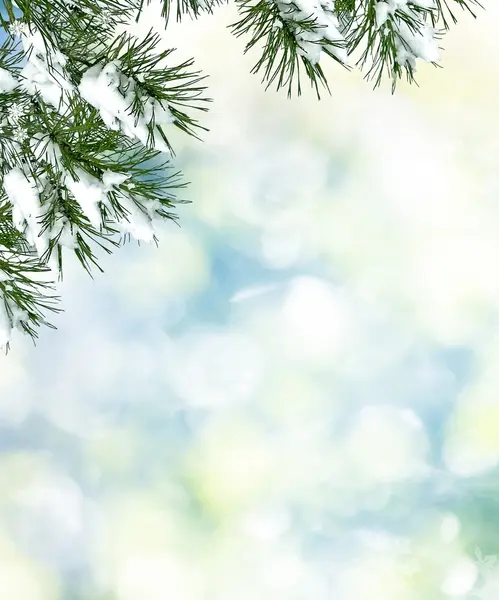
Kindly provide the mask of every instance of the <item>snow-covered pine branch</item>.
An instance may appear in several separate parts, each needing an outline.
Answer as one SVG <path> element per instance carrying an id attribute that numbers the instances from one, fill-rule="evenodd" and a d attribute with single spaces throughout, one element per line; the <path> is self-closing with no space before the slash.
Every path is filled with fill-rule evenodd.
<path id="1" fill-rule="evenodd" d="M 274 83 L 278 89 L 284 87 L 289 94 L 301 92 L 300 77 L 305 75 L 319 96 L 319 86 L 330 89 L 322 68 L 323 56 L 329 56 L 345 68 L 360 67 L 368 79 L 373 79 L 378 86 L 384 76 L 391 79 L 393 88 L 403 75 L 413 82 L 418 60 L 437 64 L 440 58 L 439 42 L 451 22 L 457 22 L 456 9 L 467 10 L 473 14 L 473 7 L 480 6 L 477 0 L 235 0 L 241 18 L 232 25 L 233 32 L 248 39 L 245 52 L 259 47 L 261 55 L 252 72 L 262 72 L 267 87 Z"/>
<path id="2" fill-rule="evenodd" d="M 172 210 L 176 201 L 173 191 L 183 186 L 178 173 L 172 171 L 172 149 L 168 131 L 174 126 L 193 136 L 200 127 L 193 115 L 194 110 L 205 110 L 201 74 L 191 70 L 192 61 L 174 64 L 170 51 L 156 52 L 159 36 L 151 31 L 141 41 L 128 33 L 113 34 L 120 16 L 105 6 L 99 13 L 83 3 L 55 1 L 34 3 L 19 0 L 17 4 L 25 18 L 2 22 L 9 36 L 0 50 L 0 56 L 7 59 L 15 38 L 18 62 L 0 60 L 0 124 L 2 139 L 0 171 L 2 216 L 26 241 L 26 254 L 46 274 L 48 266 L 53 280 L 62 275 L 63 251 L 73 251 L 87 270 L 97 265 L 94 252 L 96 244 L 108 250 L 129 238 L 149 242 L 156 239 L 154 225 L 156 220 L 176 218 Z M 30 333 L 37 322 L 35 312 L 23 311 L 23 318 L 17 318 L 13 308 L 18 297 L 21 306 L 22 294 L 9 293 L 14 275 L 2 268 L 0 283 L 0 304 L 2 308 L 2 335 L 0 345 L 7 345 L 11 336 L 6 321 Z M 0 245 L 5 248 L 4 256 L 12 256 L 12 242 L 0 229 Z M 41 306 L 46 298 L 32 292 L 31 303 Z M 162 153 L 166 160 L 157 160 Z"/>
<path id="3" fill-rule="evenodd" d="M 98 264 L 94 253 L 97 246 L 108 252 L 132 237 L 140 241 L 155 241 L 155 221 L 176 218 L 173 210 L 177 200 L 173 192 L 183 186 L 179 173 L 173 170 L 173 151 L 169 134 L 173 126 L 192 136 L 203 129 L 194 112 L 207 110 L 203 76 L 193 69 L 193 60 L 176 65 L 173 50 L 157 51 L 160 36 L 151 31 L 141 40 L 126 31 L 118 36 L 116 28 L 140 17 L 145 0 L 0 0 L 0 24 L 5 36 L 0 52 L 0 346 L 8 347 L 13 326 L 35 337 L 37 327 L 45 322 L 45 311 L 56 310 L 53 282 L 62 277 L 64 252 L 73 252 L 87 271 Z M 412 82 L 419 61 L 438 63 L 441 36 L 457 18 L 457 10 L 473 11 L 479 0 L 234 0 L 240 19 L 230 27 L 235 35 L 246 37 L 246 51 L 261 52 L 253 71 L 262 73 L 265 84 L 300 94 L 303 75 L 319 95 L 320 87 L 329 88 L 322 64 L 329 58 L 345 68 L 360 67 L 378 86 L 385 76 L 394 84 L 404 75 Z M 166 27 L 172 12 L 178 19 L 212 11 L 226 0 L 160 0 Z"/>

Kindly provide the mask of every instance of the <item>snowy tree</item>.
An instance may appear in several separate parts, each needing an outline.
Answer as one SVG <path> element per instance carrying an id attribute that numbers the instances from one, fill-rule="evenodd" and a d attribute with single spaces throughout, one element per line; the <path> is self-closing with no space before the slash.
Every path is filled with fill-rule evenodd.
<path id="1" fill-rule="evenodd" d="M 98 266 L 95 254 L 97 246 L 109 252 L 131 238 L 141 241 L 157 241 L 154 224 L 165 219 L 175 219 L 176 190 L 185 184 L 174 167 L 174 152 L 167 133 L 174 127 L 196 137 L 203 128 L 195 116 L 208 108 L 203 75 L 195 69 L 193 60 L 177 63 L 173 50 L 157 51 L 160 36 L 151 29 L 142 40 L 127 31 L 118 35 L 117 28 L 140 18 L 144 0 L 4 0 L 0 20 L 5 39 L 0 48 L 0 127 L 2 132 L 0 170 L 0 346 L 8 349 L 13 327 L 36 338 L 39 324 L 47 324 L 47 313 L 59 310 L 54 285 L 62 277 L 64 252 L 73 251 L 87 272 Z M 321 65 L 327 56 L 344 68 L 360 67 L 377 87 L 385 76 L 392 80 L 392 88 L 403 75 L 413 82 L 418 59 L 435 64 L 439 62 L 439 40 L 456 18 L 457 9 L 472 11 L 480 5 L 474 0 L 235 0 L 240 19 L 230 26 L 234 34 L 246 38 L 245 51 L 261 52 L 252 72 L 261 74 L 266 85 L 285 89 L 289 95 L 300 94 L 303 76 L 309 81 L 319 97 L 321 89 L 330 89 Z M 215 10 L 219 0 L 161 0 L 165 28 L 174 13 L 177 19 Z"/>

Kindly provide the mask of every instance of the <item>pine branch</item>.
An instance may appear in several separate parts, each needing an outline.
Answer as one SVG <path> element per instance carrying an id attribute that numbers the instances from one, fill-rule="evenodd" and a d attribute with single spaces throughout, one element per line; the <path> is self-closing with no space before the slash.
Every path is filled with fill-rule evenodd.
<path id="1" fill-rule="evenodd" d="M 2 222 L 11 224 L 4 228 L 5 248 L 10 262 L 20 255 L 26 271 L 17 271 L 0 290 L 0 305 L 3 328 L 0 332 L 0 345 L 9 343 L 10 328 L 18 326 L 33 336 L 37 325 L 44 323 L 43 310 L 52 310 L 52 296 L 42 294 L 49 284 L 42 281 L 27 285 L 29 278 L 41 273 L 63 278 L 64 251 L 72 251 L 88 272 L 98 265 L 95 250 L 99 247 L 108 253 L 131 238 L 157 242 L 153 222 L 164 219 L 175 219 L 176 192 L 185 186 L 180 174 L 172 165 L 173 149 L 167 131 L 172 125 L 195 137 L 203 128 L 192 113 L 206 110 L 204 77 L 192 68 L 192 60 L 172 65 L 173 49 L 157 52 L 160 36 L 150 31 L 142 41 L 126 32 L 115 37 L 115 27 L 126 11 L 136 8 L 134 4 L 99 2 L 99 11 L 94 3 L 83 0 L 77 2 L 20 0 L 18 4 L 25 18 L 13 22 L 1 21 L 10 35 L 0 49 L 0 131 L 2 136 L 0 174 L 3 203 Z M 22 250 L 13 246 L 13 239 L 26 241 Z M 29 315 L 19 322 L 18 310 Z"/>
<path id="2" fill-rule="evenodd" d="M 8 347 L 13 326 L 36 338 L 38 325 L 47 324 L 44 313 L 59 310 L 52 292 L 55 279 L 62 278 L 65 252 L 72 251 L 88 273 L 99 267 L 96 255 L 98 247 L 108 253 L 132 238 L 157 243 L 154 225 L 158 220 L 175 220 L 176 193 L 186 185 L 173 164 L 174 150 L 170 134 L 172 126 L 195 138 L 206 130 L 196 117 L 208 109 L 204 76 L 194 68 L 193 59 L 175 64 L 174 49 L 158 51 L 161 37 L 151 29 L 141 40 L 127 32 L 115 35 L 117 25 L 127 25 L 135 14 L 138 21 L 145 1 L 141 0 L 5 0 L 0 25 L 9 34 L 0 47 L 0 343 Z M 326 56 L 348 69 L 355 63 L 377 87 L 388 77 L 394 91 L 397 81 L 404 76 L 413 83 L 419 60 L 439 65 L 439 43 L 444 33 L 457 21 L 458 10 L 474 14 L 481 4 L 474 0 L 235 0 L 240 19 L 229 27 L 237 37 L 246 36 L 245 52 L 261 51 L 252 71 L 260 74 L 267 87 L 285 88 L 289 96 L 301 93 L 304 76 L 320 98 L 321 89 L 331 90 L 322 66 Z M 166 26 L 173 7 L 178 19 L 187 14 L 194 18 L 226 0 L 177 0 L 175 7 L 163 0 L 162 11 Z"/>
<path id="3" fill-rule="evenodd" d="M 325 54 L 349 69 L 353 54 L 360 53 L 354 64 L 364 70 L 366 79 L 373 80 L 376 88 L 387 77 L 391 79 L 393 91 L 400 77 L 406 76 L 409 82 L 414 82 L 418 59 L 438 66 L 440 40 L 449 27 L 449 21 L 457 22 L 456 9 L 466 10 L 475 16 L 474 8 L 482 7 L 477 0 L 335 0 L 235 0 L 241 17 L 231 28 L 235 36 L 248 36 L 245 52 L 259 46 L 262 55 L 253 68 L 252 73 L 262 72 L 267 88 L 274 82 L 278 88 L 286 88 L 289 97 L 294 92 L 301 94 L 301 75 L 305 74 L 318 95 L 320 86 L 329 91 L 329 86 L 321 66 L 321 57 Z"/>
<path id="4" fill-rule="evenodd" d="M 275 82 L 277 89 L 287 88 L 288 97 L 292 95 L 294 85 L 298 95 L 301 94 L 301 66 L 316 92 L 320 98 L 319 89 L 321 85 L 329 91 L 328 83 L 319 62 L 319 55 L 323 52 L 344 66 L 346 59 L 345 45 L 332 12 L 324 3 L 315 14 L 309 14 L 305 7 L 295 2 L 288 3 L 260 0 L 255 4 L 253 0 L 236 0 L 241 19 L 230 26 L 237 37 L 245 35 L 251 37 L 245 48 L 245 53 L 259 45 L 263 45 L 262 55 L 252 70 L 253 74 L 263 70 L 263 81 L 267 83 L 267 88 Z"/>
<path id="5" fill-rule="evenodd" d="M 33 254 L 24 236 L 11 226 L 10 208 L 4 195 L 0 200 L 0 337 L 7 352 L 10 346 L 10 331 L 13 327 L 31 336 L 34 341 L 38 335 L 37 330 L 41 324 L 54 328 L 45 318 L 45 312 L 61 312 L 57 306 L 58 298 L 50 293 L 55 289 L 53 283 L 46 277 L 51 274 L 49 269 L 40 264 L 37 256 Z"/>

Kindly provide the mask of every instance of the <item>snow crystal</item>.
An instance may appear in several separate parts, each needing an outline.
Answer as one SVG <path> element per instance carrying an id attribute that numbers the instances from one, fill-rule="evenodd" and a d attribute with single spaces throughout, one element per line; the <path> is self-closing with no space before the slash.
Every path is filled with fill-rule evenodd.
<path id="1" fill-rule="evenodd" d="M 26 33 L 27 31 L 27 27 L 26 23 L 23 22 L 18 20 L 16 20 L 11 23 L 9 27 L 9 31 L 12 35 L 17 36 L 19 36 Z"/>
<path id="2" fill-rule="evenodd" d="M 14 124 L 17 124 L 19 120 L 24 114 L 24 108 L 20 105 L 16 103 L 13 103 L 9 108 L 7 112 L 7 117 L 8 121 Z"/>
<path id="3" fill-rule="evenodd" d="M 100 25 L 103 27 L 108 27 L 112 25 L 113 23 L 112 15 L 111 11 L 104 9 L 103 9 L 98 16 L 98 20 Z"/>
<path id="4" fill-rule="evenodd" d="M 12 134 L 12 138 L 18 143 L 20 143 L 24 142 L 27 138 L 27 132 L 22 129 L 22 128 L 19 127 L 14 130 Z"/>

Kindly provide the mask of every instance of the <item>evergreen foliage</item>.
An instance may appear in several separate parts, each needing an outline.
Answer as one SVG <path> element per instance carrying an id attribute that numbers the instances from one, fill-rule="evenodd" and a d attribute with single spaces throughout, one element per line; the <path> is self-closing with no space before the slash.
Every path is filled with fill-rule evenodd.
<path id="1" fill-rule="evenodd" d="M 97 264 L 95 253 L 97 246 L 108 252 L 129 240 L 157 241 L 153 224 L 164 219 L 175 219 L 176 191 L 186 185 L 174 166 L 174 152 L 168 135 L 171 127 L 197 137 L 204 128 L 197 118 L 208 106 L 204 76 L 196 70 L 192 60 L 177 63 L 173 49 L 158 52 L 159 35 L 151 30 L 142 40 L 127 32 L 116 35 L 116 27 L 140 18 L 145 0 L 4 0 L 0 22 L 5 38 L 0 48 L 0 278 L 0 345 L 8 349 L 13 327 L 35 338 L 39 324 L 47 324 L 47 312 L 59 310 L 54 285 L 62 277 L 65 252 L 73 252 L 89 274 Z M 438 64 L 440 39 L 462 10 L 473 13 L 481 5 L 475 0 L 235 0 L 240 19 L 229 27 L 246 41 L 245 50 L 260 55 L 252 71 L 261 75 L 265 85 L 285 89 L 289 95 L 301 93 L 303 76 L 309 81 L 319 97 L 321 88 L 331 89 L 321 65 L 329 57 L 343 68 L 360 67 L 377 87 L 386 76 L 394 84 L 403 76 L 413 82 L 418 59 Z M 222 0 L 161 0 L 165 27 L 173 14 L 179 19 L 215 10 Z"/>

